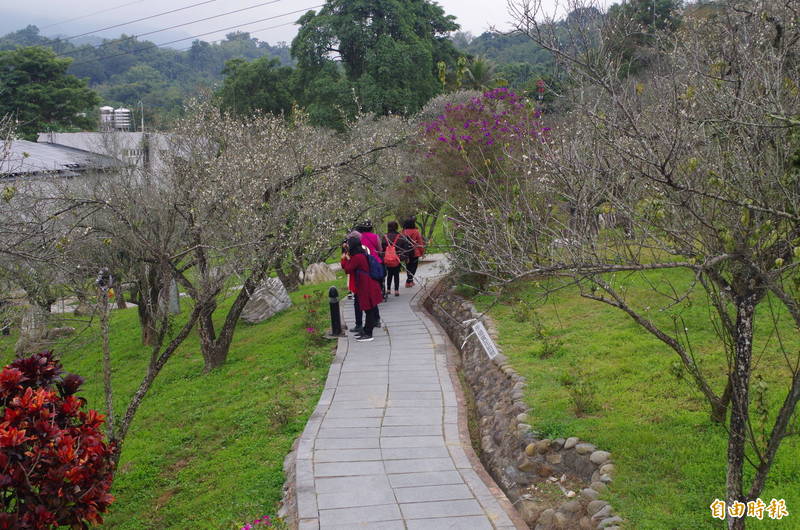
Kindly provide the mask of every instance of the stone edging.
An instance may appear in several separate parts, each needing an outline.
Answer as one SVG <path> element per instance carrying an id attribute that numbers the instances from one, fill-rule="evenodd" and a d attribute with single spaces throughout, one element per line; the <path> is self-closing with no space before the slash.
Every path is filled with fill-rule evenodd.
<path id="1" fill-rule="evenodd" d="M 528 407 L 522 400 L 527 381 L 515 371 L 502 353 L 490 360 L 478 341 L 469 337 L 471 330 L 462 322 L 480 318 L 495 339 L 497 335 L 492 322 L 469 303 L 452 292 L 448 281 L 442 280 L 426 292 L 422 304 L 447 333 L 456 346 L 462 345 L 458 362 L 465 378 L 475 396 L 475 406 L 480 425 L 480 445 L 484 465 L 516 507 L 527 524 L 536 530 L 556 528 L 596 528 L 617 529 L 622 519 L 614 515 L 611 504 L 597 498 L 612 480 L 614 469 L 610 454 L 576 438 L 541 439 L 529 424 Z M 562 492 L 564 501 L 548 505 L 536 496 L 545 489 Z"/>
<path id="2" fill-rule="evenodd" d="M 281 505 L 278 516 L 284 519 L 291 529 L 319 529 L 318 509 L 315 490 L 307 488 L 308 483 L 313 484 L 313 451 L 314 439 L 321 425 L 322 420 L 331 404 L 337 386 L 343 363 L 348 351 L 349 345 L 348 340 L 338 340 L 335 356 L 330 366 L 325 385 L 318 402 L 307 422 L 302 434 L 297 438 L 291 450 L 285 458 L 283 468 L 286 477 Z"/>
<path id="3" fill-rule="evenodd" d="M 425 304 L 427 300 L 426 291 L 422 290 L 419 299 L 412 300 L 410 305 L 418 314 L 428 328 L 434 341 L 435 349 L 445 354 L 447 359 L 446 365 L 455 396 L 458 409 L 457 432 L 458 446 L 466 457 L 477 479 L 475 482 L 467 480 L 468 484 L 475 492 L 482 507 L 490 514 L 498 508 L 502 510 L 517 530 L 522 530 L 528 528 L 527 524 L 517 511 L 502 489 L 497 484 L 473 450 L 468 427 L 468 409 L 466 400 L 458 374 L 458 370 L 460 363 L 460 355 L 459 351 L 449 338 L 449 333 L 440 324 L 435 316 L 426 309 Z M 456 458 L 458 451 L 453 451 L 454 437 L 446 433 L 447 444 L 452 456 Z M 479 494 L 481 481 L 491 495 L 491 498 L 484 498 Z M 498 514 L 492 517 L 496 524 L 503 518 Z"/>

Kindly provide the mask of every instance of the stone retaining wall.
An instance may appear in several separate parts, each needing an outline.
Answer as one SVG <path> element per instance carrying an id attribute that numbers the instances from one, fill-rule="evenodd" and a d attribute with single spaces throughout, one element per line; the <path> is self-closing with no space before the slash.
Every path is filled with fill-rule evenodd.
<path id="1" fill-rule="evenodd" d="M 486 468 L 516 507 L 528 525 L 536 530 L 578 528 L 583 529 L 600 528 L 615 529 L 622 519 L 614 515 L 611 506 L 598 498 L 612 480 L 614 469 L 610 454 L 576 438 L 542 439 L 529 423 L 528 408 L 522 399 L 526 381 L 510 365 L 503 353 L 490 360 L 479 341 L 470 335 L 472 329 L 463 322 L 481 317 L 470 303 L 453 293 L 447 281 L 441 281 L 428 292 L 424 305 L 446 331 L 460 353 L 462 373 L 474 396 L 475 410 L 479 421 L 481 458 Z M 488 317 L 483 317 L 484 324 L 496 342 L 496 331 Z"/>

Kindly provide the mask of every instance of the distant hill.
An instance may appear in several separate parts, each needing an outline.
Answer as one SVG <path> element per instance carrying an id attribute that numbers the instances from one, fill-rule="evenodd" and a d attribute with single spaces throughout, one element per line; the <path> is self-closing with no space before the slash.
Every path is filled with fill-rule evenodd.
<path id="1" fill-rule="evenodd" d="M 217 43 L 194 40 L 185 51 L 158 47 L 150 41 L 142 41 L 123 34 L 118 39 L 100 39 L 93 37 L 68 42 L 43 36 L 36 26 L 31 25 L 0 37 L 0 51 L 26 46 L 46 46 L 63 56 L 74 58 L 68 72 L 89 80 L 89 84 L 100 94 L 104 104 L 137 108 L 140 101 L 145 110 L 145 121 L 152 127 L 165 127 L 182 112 L 183 104 L 186 99 L 208 89 L 214 88 L 222 79 L 222 71 L 226 61 L 236 58 L 251 60 L 264 56 L 276 57 L 285 65 L 292 65 L 288 44 L 284 43 L 273 45 L 255 38 L 244 32 L 229 33 L 225 39 Z"/>
<path id="2" fill-rule="evenodd" d="M 529 38 L 523 35 L 510 35 L 490 32 L 486 32 L 477 37 L 465 32 L 457 32 L 452 36 L 452 41 L 457 48 L 466 55 L 488 61 L 495 77 L 505 79 L 515 89 L 526 91 L 534 90 L 536 80 L 543 78 L 551 78 L 553 69 L 553 62 L 550 54 L 538 46 Z"/>

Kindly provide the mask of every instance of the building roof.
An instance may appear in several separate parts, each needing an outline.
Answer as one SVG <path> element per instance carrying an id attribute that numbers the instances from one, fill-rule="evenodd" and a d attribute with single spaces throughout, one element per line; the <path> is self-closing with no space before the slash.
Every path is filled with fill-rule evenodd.
<path id="1" fill-rule="evenodd" d="M 26 176 L 51 176 L 72 177 L 77 176 L 87 171 L 107 169 L 115 165 L 116 161 L 112 158 L 65 146 L 19 140 L 13 140 L 7 150 L 5 142 L 0 141 L 0 179 L 15 178 Z"/>

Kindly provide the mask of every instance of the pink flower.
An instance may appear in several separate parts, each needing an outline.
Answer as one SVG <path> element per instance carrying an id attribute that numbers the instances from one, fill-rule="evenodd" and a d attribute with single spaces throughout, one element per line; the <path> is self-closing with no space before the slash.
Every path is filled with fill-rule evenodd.
<path id="1" fill-rule="evenodd" d="M 306 330 L 309 334 L 312 334 L 316 332 L 315 328 L 311 327 L 307 327 Z"/>

